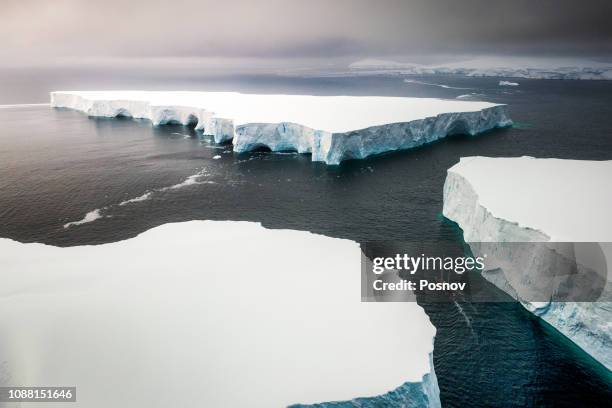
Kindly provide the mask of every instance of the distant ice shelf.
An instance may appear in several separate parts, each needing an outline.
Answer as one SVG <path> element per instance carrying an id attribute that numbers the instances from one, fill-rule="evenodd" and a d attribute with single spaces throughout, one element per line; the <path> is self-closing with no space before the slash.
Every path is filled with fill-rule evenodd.
<path id="1" fill-rule="evenodd" d="M 230 92 L 157 92 L 135 91 L 59 91 L 51 93 L 51 107 L 74 109 L 96 117 L 116 117 L 120 116 L 149 119 L 155 125 L 174 123 L 193 126 L 207 135 L 211 135 L 217 143 L 232 142 L 234 151 L 239 153 L 265 148 L 275 151 L 294 151 L 312 154 L 312 161 L 335 165 L 349 159 L 358 159 L 393 151 L 414 148 L 454 134 L 479 134 L 495 128 L 510 126 L 512 122 L 504 105 L 481 102 L 400 97 L 281 95 L 261 95 Z"/>
<path id="2" fill-rule="evenodd" d="M 440 396 L 432 360 L 433 342 L 436 331 L 422 307 L 415 303 L 361 303 L 360 265 L 362 253 L 357 242 L 290 230 L 269 230 L 256 223 L 223 221 L 193 221 L 159 226 L 131 239 L 97 246 L 56 247 L 34 243 L 25 244 L 0 238 L 0 263 L 2 270 L 0 321 L 0 386 L 31 384 L 76 384 L 79 394 L 74 407 L 102 407 L 127 405 L 131 407 L 281 407 L 358 399 L 354 406 L 417 407 L 440 408 Z M 304 254 L 316 254 L 304 262 Z"/>
<path id="3" fill-rule="evenodd" d="M 384 74 L 413 75 L 455 75 L 477 77 L 498 77 L 546 79 L 587 80 L 612 80 L 612 63 L 575 58 L 509 57 L 476 57 L 446 63 L 430 64 L 421 64 L 388 60 L 368 59 L 357 61 L 349 65 L 350 73 L 359 75 Z"/>
<path id="4" fill-rule="evenodd" d="M 475 253 L 487 247 L 494 269 L 483 271 L 483 276 L 522 303 L 528 310 L 542 318 L 608 368 L 612 369 L 612 288 L 609 282 L 612 261 L 612 191 L 609 186 L 612 173 L 612 161 L 588 161 L 555 159 L 466 157 L 449 169 L 444 187 L 443 215 L 456 222 L 463 231 L 464 239 Z M 590 290 L 599 288 L 598 297 L 587 301 L 533 301 L 534 288 L 541 284 L 543 277 L 553 282 L 552 289 L 556 293 L 567 294 L 578 285 L 583 285 Z M 580 271 L 595 264 L 599 259 L 600 275 L 590 275 L 601 279 L 585 279 Z M 507 242 L 516 243 L 544 242 L 546 245 L 529 245 L 511 246 Z"/>

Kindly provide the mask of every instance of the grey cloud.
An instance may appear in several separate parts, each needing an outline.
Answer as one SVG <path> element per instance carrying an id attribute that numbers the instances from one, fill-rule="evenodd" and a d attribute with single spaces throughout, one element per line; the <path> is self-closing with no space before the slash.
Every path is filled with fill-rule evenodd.
<path id="1" fill-rule="evenodd" d="M 90 0 L 21 1 L 2 0 L 3 22 L 0 33 L 4 41 L 0 54 L 2 60 L 19 60 L 38 59 L 50 62 L 59 57 L 156 57 L 293 58 L 322 58 L 449 53 L 578 54 L 612 54 L 612 27 L 607 20 L 612 13 L 612 2 L 608 0 L 576 1 L 563 0 L 514 1 L 456 0 L 375 0 L 294 1 L 288 0 L 250 1 L 212 1 Z"/>

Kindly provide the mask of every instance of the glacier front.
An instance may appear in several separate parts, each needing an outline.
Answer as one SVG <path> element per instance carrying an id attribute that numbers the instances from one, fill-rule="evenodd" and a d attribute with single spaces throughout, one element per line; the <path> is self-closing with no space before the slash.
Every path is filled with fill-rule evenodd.
<path id="1" fill-rule="evenodd" d="M 589 161 L 533 158 L 529 157 L 507 158 L 467 157 L 449 169 L 445 183 L 443 215 L 461 226 L 464 238 L 474 253 L 482 255 L 483 248 L 487 248 L 492 266 L 483 272 L 484 277 L 519 301 L 530 311 L 539 316 L 609 369 L 612 369 L 612 288 L 609 282 L 612 259 L 612 192 L 609 185 L 612 174 L 612 161 Z M 542 277 L 554 277 L 553 295 L 566 294 L 578 284 L 592 289 L 600 286 L 597 298 L 581 301 L 561 301 L 555 297 L 533 299 L 539 295 Z M 598 256 L 600 260 L 601 282 L 584 279 L 581 271 L 594 262 Z M 546 245 L 512 245 L 507 243 L 529 243 L 542 242 Z M 565 267 L 569 258 L 571 268 Z"/>
<path id="2" fill-rule="evenodd" d="M 240 153 L 265 148 L 275 151 L 294 151 L 311 154 L 313 161 L 336 165 L 347 159 L 360 159 L 392 151 L 413 148 L 455 134 L 473 135 L 512 124 L 504 105 L 482 102 L 400 97 L 283 95 L 261 95 L 230 92 L 156 92 L 134 91 L 67 91 L 51 93 L 51 106 L 78 110 L 97 117 L 114 117 L 121 116 L 149 119 L 155 125 L 174 123 L 193 126 L 205 134 L 213 136 L 216 143 L 232 142 L 234 151 Z"/>
<path id="3" fill-rule="evenodd" d="M 345 406 L 440 407 L 439 391 L 431 358 L 435 328 L 417 303 L 361 303 L 360 248 L 356 242 L 291 230 L 269 230 L 256 223 L 240 222 L 193 221 L 159 226 L 131 239 L 102 245 L 61 248 L 35 243 L 26 244 L 0 238 L 0 262 L 3 282 L 0 291 L 0 386 L 61 384 L 77 387 L 77 400 L 69 406 L 80 407 L 272 407 L 346 401 Z"/>

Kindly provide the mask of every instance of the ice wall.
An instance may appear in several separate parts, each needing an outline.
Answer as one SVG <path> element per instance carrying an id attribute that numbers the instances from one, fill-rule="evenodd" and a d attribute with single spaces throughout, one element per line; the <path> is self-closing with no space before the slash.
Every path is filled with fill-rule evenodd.
<path id="1" fill-rule="evenodd" d="M 417 120 L 370 127 L 344 133 L 331 133 L 312 129 L 296 124 L 251 124 L 238 127 L 234 141 L 234 152 L 246 152 L 262 147 L 266 147 L 273 151 L 281 151 L 294 150 L 300 153 L 311 153 L 313 161 L 324 162 L 329 165 L 338 165 L 344 160 L 365 158 L 389 152 L 414 148 L 456 134 L 476 135 L 500 127 L 508 126 L 512 124 L 507 114 L 505 107 L 500 105 L 474 112 L 444 113 L 435 116 Z"/>
<path id="2" fill-rule="evenodd" d="M 218 143 L 232 140 L 234 151 L 240 153 L 265 148 L 275 151 L 294 151 L 311 154 L 313 161 L 336 165 L 347 159 L 360 159 L 393 151 L 417 147 L 454 134 L 466 134 L 473 135 L 512 124 L 505 106 L 482 102 L 451 101 L 426 98 L 323 96 L 293 95 L 248 95 L 236 93 L 196 92 L 192 93 L 119 91 L 113 92 L 74 92 L 51 92 L 51 106 L 75 109 L 93 116 L 109 117 L 124 116 L 149 119 L 156 125 L 169 123 L 192 124 L 196 129 L 213 136 Z"/>
<path id="3" fill-rule="evenodd" d="M 552 159 L 467 157 L 449 169 L 444 187 L 444 216 L 456 222 L 463 231 L 464 239 L 477 255 L 487 243 L 498 243 L 497 253 L 491 254 L 491 245 L 487 245 L 489 258 L 486 265 L 491 264 L 496 268 L 482 272 L 484 277 L 518 300 L 529 310 L 549 323 L 609 369 L 612 368 L 612 286 L 607 282 L 598 301 L 576 302 L 534 301 L 534 290 L 549 267 L 559 269 L 558 259 L 575 256 L 571 242 L 593 243 L 600 248 L 609 276 L 612 263 L 612 237 L 610 233 L 612 225 L 612 215 L 609 210 L 612 198 L 609 186 L 609 177 L 612 172 L 612 161 L 596 162 Z M 551 251 L 534 250 L 528 246 L 507 246 L 506 242 L 546 242 Z M 508 253 L 508 248 L 514 249 L 513 253 Z M 559 255 L 551 258 L 551 252 Z"/>
<path id="4" fill-rule="evenodd" d="M 360 159 L 388 152 L 413 148 L 456 134 L 476 135 L 500 127 L 510 126 L 512 122 L 507 115 L 505 107 L 500 105 L 482 110 L 478 112 L 450 112 L 409 122 L 397 123 L 363 129 L 342 134 L 332 134 L 329 149 L 325 149 L 326 145 L 322 144 L 319 152 L 313 153 L 313 157 L 317 157 L 329 164 L 339 164 L 342 160 L 353 159 Z"/>
<path id="5" fill-rule="evenodd" d="M 138 119 L 149 119 L 154 126 L 169 124 L 193 125 L 195 129 L 214 137 L 215 142 L 222 143 L 232 139 L 234 132 L 232 120 L 214 117 L 213 112 L 194 106 L 166 105 L 153 104 L 145 98 L 125 99 L 102 98 L 98 99 L 75 92 L 51 92 L 51 107 L 68 108 L 83 112 L 92 117 L 128 117 Z"/>

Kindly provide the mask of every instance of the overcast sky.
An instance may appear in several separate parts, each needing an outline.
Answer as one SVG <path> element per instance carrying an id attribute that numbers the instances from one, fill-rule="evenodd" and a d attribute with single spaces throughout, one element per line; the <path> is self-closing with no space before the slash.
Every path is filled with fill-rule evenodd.
<path id="1" fill-rule="evenodd" d="M 587 55 L 611 56 L 612 52 L 612 0 L 502 0 L 404 0 L 302 0 L 239 1 L 179 0 L 46 0 L 0 0 L 2 21 L 1 28 L 0 64 L 51 64 L 67 60 L 85 60 L 161 58 L 203 58 L 311 61 L 353 60 L 366 57 L 402 57 L 405 61 L 416 55 L 514 54 Z"/>

